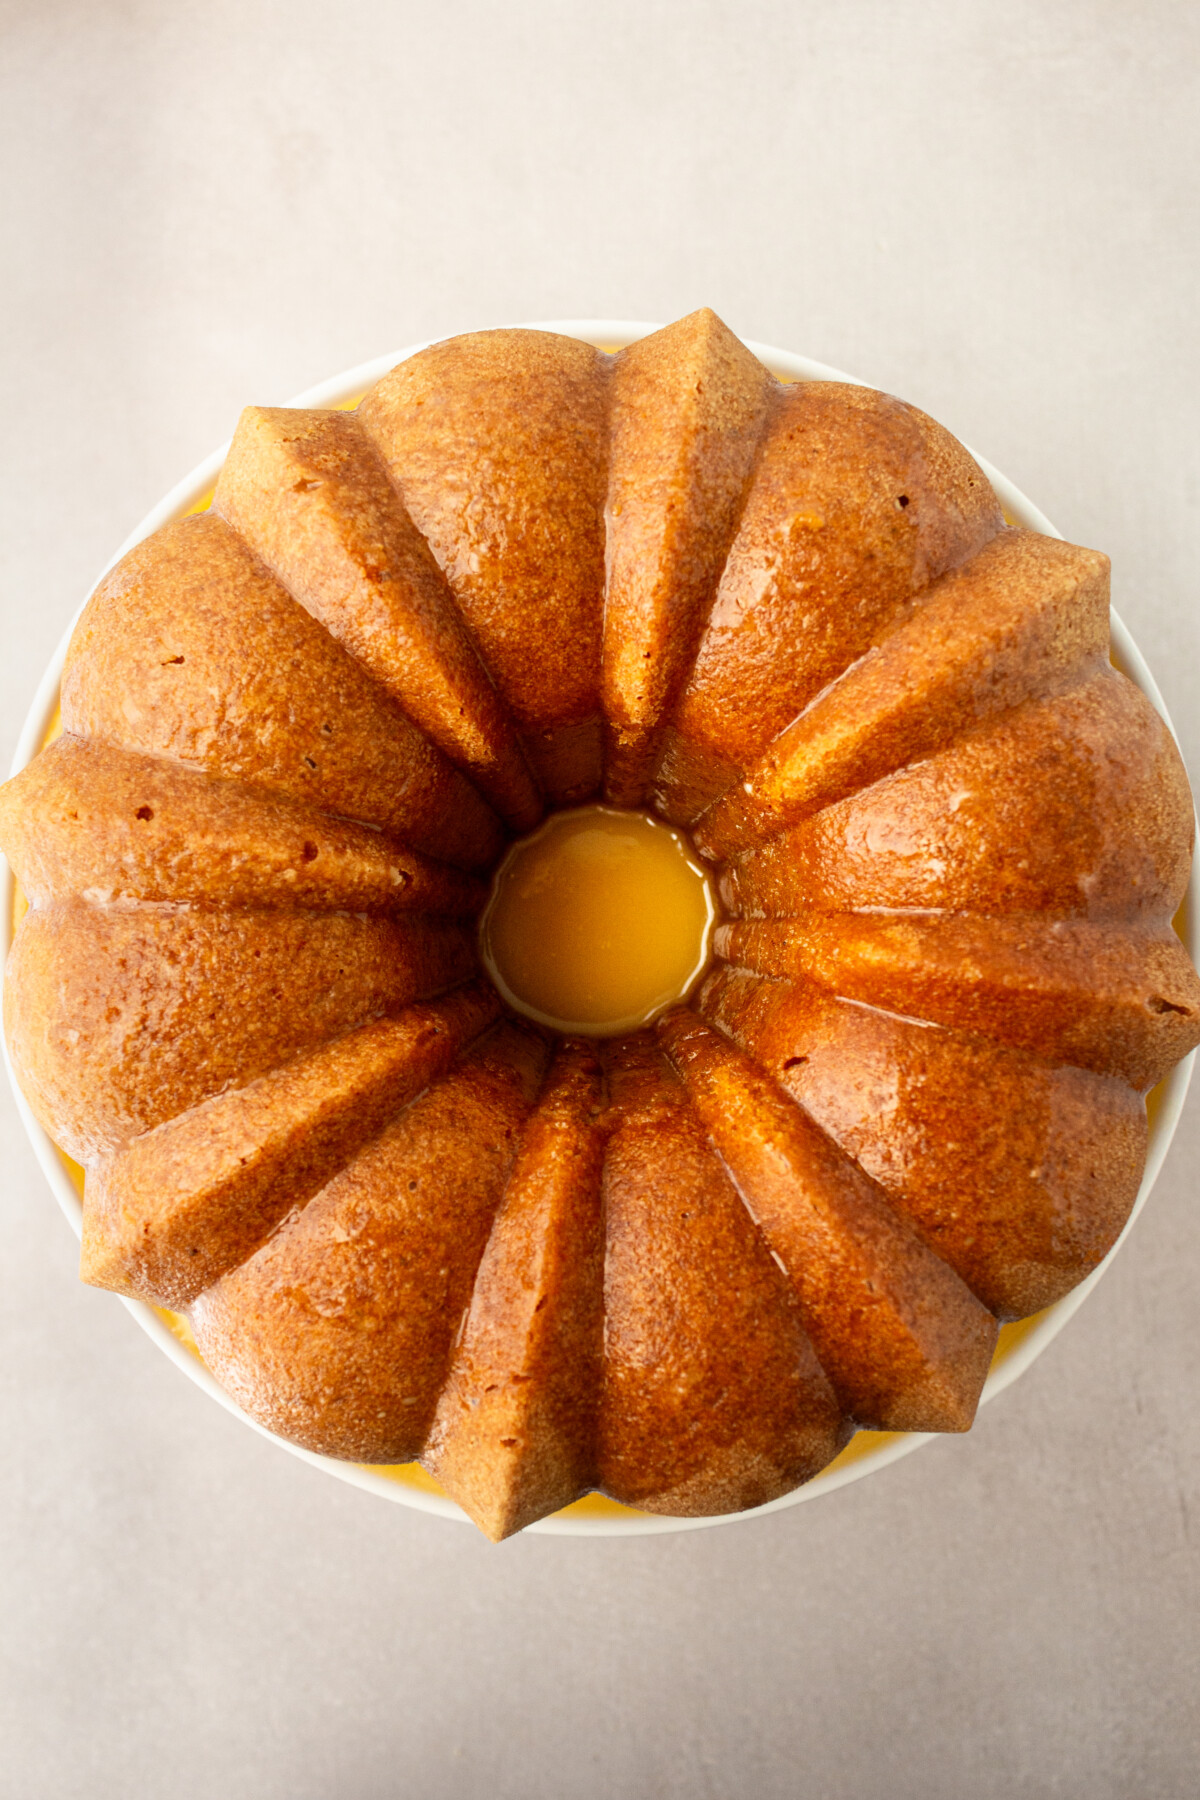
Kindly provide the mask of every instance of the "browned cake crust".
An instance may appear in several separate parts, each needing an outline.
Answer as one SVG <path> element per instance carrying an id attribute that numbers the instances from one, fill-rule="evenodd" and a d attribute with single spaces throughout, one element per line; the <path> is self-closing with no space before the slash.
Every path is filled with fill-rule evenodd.
<path id="1" fill-rule="evenodd" d="M 650 1510 L 686 1515 L 729 1511 L 766 1502 L 816 1472 L 835 1454 L 846 1434 L 840 1408 L 806 1331 L 802 1313 L 674 1077 L 649 1043 L 635 1038 L 614 1052 L 611 1073 L 615 1120 L 604 1175 L 607 1246 L 605 1281 L 605 1345 L 597 1449 L 600 1485 L 615 1497 Z"/>
<path id="2" fill-rule="evenodd" d="M 990 1040 L 850 1002 L 811 984 L 776 982 L 725 965 L 707 979 L 698 1001 L 704 1016 L 751 1055 L 884 1191 L 891 1203 L 999 1318 L 1019 1318 L 1049 1305 L 1081 1280 L 1111 1248 L 1136 1195 L 1146 1148 L 1146 1112 L 1138 1092 L 1118 1078 L 1047 1064 Z"/>
<path id="3" fill-rule="evenodd" d="M 1002 526 L 1001 510 L 979 468 L 950 435 L 926 416 L 887 395 L 842 384 L 811 382 L 784 388 L 774 409 L 696 658 L 674 720 L 657 789 L 659 806 L 672 821 L 687 823 L 757 758 L 767 744 L 833 680 L 906 615 L 916 594 L 944 572 L 972 558 Z"/>
<path id="4" fill-rule="evenodd" d="M 358 418 L 346 413 L 254 408 L 244 410 L 219 479 L 213 504 L 290 592 L 377 678 L 425 735 L 459 765 L 516 830 L 536 825 L 542 807 L 511 726 L 427 544 L 411 522 Z"/>
<path id="5" fill-rule="evenodd" d="M 579 800 L 598 789 L 601 779 L 600 655 L 605 581 L 605 518 L 608 358 L 574 339 L 529 330 L 478 333 L 436 345 L 400 365 L 374 387 L 357 410 L 411 516 L 427 540 L 453 591 L 493 679 L 524 737 L 530 763 L 547 797 L 558 804 Z"/>
<path id="6" fill-rule="evenodd" d="M 280 1434 L 337 1457 L 392 1463 L 418 1456 L 426 1440 L 477 1270 L 547 1055 L 542 1041 L 505 1023 L 442 1082 L 426 1090 L 304 1207 L 297 1209 L 259 1251 L 204 1292 L 191 1311 L 196 1336 L 205 1359 L 246 1410 Z"/>
<path id="7" fill-rule="evenodd" d="M 62 682 L 62 727 L 77 736 L 169 758 L 230 778 L 250 781 L 393 832 L 415 848 L 470 867 L 489 864 L 498 852 L 502 836 L 492 811 L 358 663 L 265 570 L 241 539 L 216 514 L 208 513 L 169 524 L 133 550 L 96 590 L 72 638 Z"/>
<path id="8" fill-rule="evenodd" d="M 477 915 L 487 894 L 483 882 L 413 851 L 389 836 L 247 783 L 223 780 L 169 759 L 150 757 L 64 734 L 0 792 L 0 829 L 21 872 L 25 895 L 34 904 L 68 892 L 98 903 L 124 900 L 367 912 L 426 911 L 467 918 Z"/>
<path id="9" fill-rule="evenodd" d="M 970 1426 L 995 1343 L 997 1323 L 945 1263 L 925 1247 L 861 1170 L 843 1157 L 813 1122 L 740 1054 L 690 1013 L 675 1013 L 661 1023 L 662 1042 L 683 1078 L 690 1099 L 798 1299 L 805 1328 L 845 1410 L 859 1424 L 894 1430 L 963 1430 Z"/>
<path id="10" fill-rule="evenodd" d="M 523 1138 L 480 1267 L 467 1316 L 423 1454 L 426 1465 L 490 1538 L 499 1539 L 577 1498 L 597 1481 L 595 1438 L 604 1312 L 604 1227 L 600 1192 L 604 1147 L 601 1070 L 591 1046 L 567 1040 L 561 1047 Z"/>
<path id="11" fill-rule="evenodd" d="M 885 776 L 725 866 L 720 897 L 731 915 L 751 918 L 884 908 L 981 914 L 1034 913 L 1099 920 L 1171 919 L 1184 896 L 1190 867 L 1191 796 L 1176 742 L 1144 695 L 1106 663 L 1066 691 L 1028 701 L 947 747 Z"/>
<path id="12" fill-rule="evenodd" d="M 361 1022 L 452 986 L 477 968 L 473 935 L 461 925 L 414 915 L 392 918 L 338 912 L 214 910 L 58 899 L 29 912 L 14 942 L 6 986 L 6 1027 L 14 1063 L 34 1110 L 67 1151 L 83 1163 L 230 1086 L 254 1079 Z"/>
<path id="13" fill-rule="evenodd" d="M 553 333 L 498 331 L 433 345 L 378 382 L 355 413 L 247 408 L 209 512 L 155 532 L 100 583 L 73 636 L 62 684 L 63 733 L 0 793 L 0 839 L 30 904 L 9 956 L 4 1015 L 13 1064 L 37 1117 L 85 1170 L 84 1279 L 189 1314 L 204 1360 L 248 1414 L 308 1450 L 373 1463 L 419 1458 L 487 1535 L 502 1539 L 594 1487 L 638 1508 L 681 1515 L 732 1512 L 781 1496 L 825 1467 L 855 1428 L 964 1431 L 972 1420 L 1001 1322 L 1051 1305 L 1099 1264 L 1129 1216 L 1146 1156 L 1146 1093 L 1200 1038 L 1200 983 L 1172 926 L 1191 868 L 1193 804 L 1175 742 L 1147 699 L 1108 663 L 1108 562 L 1100 553 L 1006 526 L 982 471 L 943 428 L 892 397 L 833 382 L 781 385 L 710 312 L 699 312 L 613 356 Z M 693 826 L 724 906 L 712 969 L 689 1005 L 602 1052 L 515 1024 L 478 968 L 475 917 L 509 833 L 592 794 Z"/>
<path id="14" fill-rule="evenodd" d="M 605 774 L 606 797 L 616 805 L 641 805 L 646 798 L 664 730 L 690 669 L 768 420 L 784 391 L 713 313 L 706 311 L 630 346 L 616 357 L 612 372 L 606 533 L 607 560 L 601 693 L 608 734 Z"/>
<path id="15" fill-rule="evenodd" d="M 738 784 L 699 821 L 697 843 L 714 860 L 726 857 L 944 745 L 1038 693 L 1071 685 L 1107 655 L 1109 628 L 1109 563 L 1103 555 L 1034 534 L 1007 530 L 995 536 L 966 568 L 955 569 L 933 584 L 906 616 L 833 679 L 775 738 Z"/>
<path id="16" fill-rule="evenodd" d="M 464 1046 L 497 1017 L 500 1003 L 488 984 L 460 988 L 444 1000 L 410 1006 L 395 1017 L 366 1024 L 240 1088 L 229 1089 L 128 1142 L 92 1167 L 80 1272 L 91 1283 L 185 1308 L 218 1278 L 246 1261 L 287 1213 L 299 1207 L 432 1080 L 446 1072 Z"/>

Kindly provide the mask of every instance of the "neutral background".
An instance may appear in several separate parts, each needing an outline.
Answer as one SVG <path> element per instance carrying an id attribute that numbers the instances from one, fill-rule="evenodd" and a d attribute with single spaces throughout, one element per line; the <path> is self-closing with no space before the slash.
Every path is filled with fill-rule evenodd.
<path id="1" fill-rule="evenodd" d="M 1070 537 L 1113 553 L 1117 601 L 1157 674 L 1195 770 L 1200 768 L 1198 225 L 1200 11 L 1173 1 L 653 0 L 316 4 L 316 0 L 2 0 L 4 157 L 0 745 L 6 764 L 33 687 L 68 617 L 115 546 L 161 494 L 228 433 L 244 401 L 276 403 L 330 373 L 423 336 L 515 320 L 586 315 L 668 320 L 707 302 L 738 331 L 831 362 L 920 403 L 1010 474 Z M 883 1799 L 1192 1797 L 1200 1786 L 1200 1217 L 1195 1200 L 1200 1113 L 1191 1107 L 1152 1203 L 1103 1287 L 1042 1361 L 961 1440 L 942 1441 L 857 1487 L 762 1522 L 631 1542 L 523 1539 L 494 1550 L 469 1530 L 386 1505 L 303 1466 L 225 1415 L 162 1359 L 113 1299 L 77 1284 L 74 1249 L 5 1096 L 0 1124 L 0 1791 L 5 1796 L 267 1800 Z"/>

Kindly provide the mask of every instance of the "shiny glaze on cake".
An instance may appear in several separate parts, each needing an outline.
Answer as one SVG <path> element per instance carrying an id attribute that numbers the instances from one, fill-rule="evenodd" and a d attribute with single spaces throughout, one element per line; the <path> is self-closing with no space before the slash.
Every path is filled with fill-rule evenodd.
<path id="1" fill-rule="evenodd" d="M 951 435 L 902 401 L 844 384 L 778 382 L 706 311 L 610 356 L 551 332 L 499 331 L 436 344 L 383 377 L 354 414 L 248 408 L 208 513 L 171 524 L 138 546 L 97 588 L 74 634 L 62 683 L 63 735 L 0 792 L 0 840 L 30 901 L 8 961 L 5 1028 L 22 1088 L 53 1138 L 85 1165 L 84 1279 L 187 1312 L 206 1363 L 249 1414 L 307 1448 L 367 1463 L 419 1459 L 491 1537 L 505 1536 L 593 1488 L 648 1511 L 731 1512 L 783 1494 L 827 1465 L 856 1427 L 960 1431 L 970 1426 L 999 1325 L 1057 1300 L 1105 1256 L 1133 1204 L 1146 1148 L 1145 1092 L 1200 1038 L 1200 983 L 1171 925 L 1191 866 L 1192 803 L 1174 740 L 1143 695 L 1108 664 L 1108 562 L 1100 553 L 1006 527 L 983 474 Z M 477 963 L 476 920 L 503 848 L 551 809 L 590 800 L 657 811 L 708 857 L 725 912 L 703 986 L 652 1029 L 597 1046 L 508 1017 Z"/>

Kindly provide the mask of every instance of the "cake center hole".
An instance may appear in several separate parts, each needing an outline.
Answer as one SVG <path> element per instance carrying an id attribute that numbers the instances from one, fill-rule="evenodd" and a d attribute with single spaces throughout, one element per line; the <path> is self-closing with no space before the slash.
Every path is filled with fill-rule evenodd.
<path id="1" fill-rule="evenodd" d="M 605 1036 L 636 1030 L 685 996 L 706 965 L 715 910 L 707 875 L 682 835 L 646 814 L 595 805 L 555 814 L 535 832 L 514 844 L 499 867 L 481 924 L 481 952 L 486 967 L 506 1002 L 540 1023 L 565 1033 Z"/>

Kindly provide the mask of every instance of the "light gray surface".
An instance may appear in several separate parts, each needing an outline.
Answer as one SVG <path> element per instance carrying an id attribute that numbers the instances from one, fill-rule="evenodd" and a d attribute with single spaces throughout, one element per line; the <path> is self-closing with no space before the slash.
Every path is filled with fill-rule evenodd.
<path id="1" fill-rule="evenodd" d="M 1200 13 L 1180 4 L 842 0 L 840 4 L 536 0 L 452 5 L 6 0 L 3 21 L 4 478 L 0 491 L 0 749 L 6 762 L 29 696 L 65 620 L 112 549 L 160 494 L 228 433 L 243 401 L 277 402 L 322 376 L 420 336 L 533 316 L 673 317 L 708 302 L 739 332 L 827 360 L 921 403 L 1008 472 L 1069 536 L 1114 554 L 1116 596 L 1200 768 L 1197 337 Z M 182 1380 L 110 1298 L 77 1285 L 72 1245 L 6 1101 L 0 1105 L 0 1794 L 255 1800 L 583 1800 L 1184 1797 L 1200 1789 L 1200 1431 L 1197 1425 L 1200 1119 L 1193 1098 L 1156 1195 L 1103 1287 L 1036 1367 L 975 1428 L 833 1497 L 753 1525 L 637 1542 L 522 1539 L 503 1547 L 340 1486 L 260 1441 Z"/>

